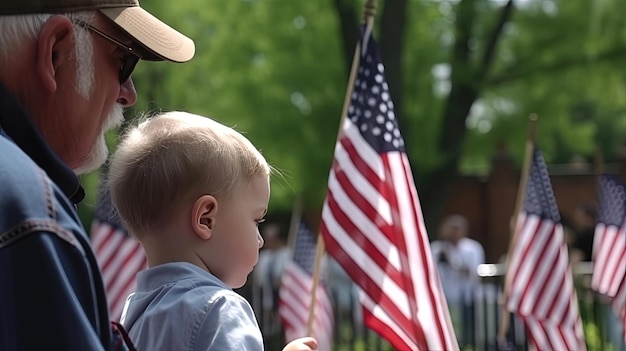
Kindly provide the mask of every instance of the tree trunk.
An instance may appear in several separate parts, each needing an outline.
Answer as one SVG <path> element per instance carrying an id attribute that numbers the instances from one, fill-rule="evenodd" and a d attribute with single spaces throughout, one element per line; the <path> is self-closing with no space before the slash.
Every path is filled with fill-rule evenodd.
<path id="1" fill-rule="evenodd" d="M 381 59 L 385 68 L 385 74 L 389 86 L 390 94 L 394 103 L 396 117 L 401 121 L 404 114 L 404 89 L 403 68 L 402 59 L 404 55 L 406 24 L 407 0 L 392 0 L 390 1 L 385 1 L 380 22 L 380 45 Z"/>
<path id="2" fill-rule="evenodd" d="M 357 13 L 355 9 L 353 1 L 343 0 L 334 0 L 339 22 L 341 40 L 344 56 L 344 61 L 346 65 L 346 82 L 348 82 L 348 78 L 350 73 L 354 52 L 357 40 L 359 18 L 357 20 Z"/>
<path id="3" fill-rule="evenodd" d="M 513 9 L 513 1 L 509 0 L 503 8 L 498 21 L 486 41 L 485 48 L 476 68 L 472 63 L 472 52 L 470 48 L 470 42 L 473 36 L 473 29 L 476 19 L 476 0 L 464 0 L 459 3 L 456 11 L 455 36 L 455 42 L 450 60 L 451 70 L 451 89 L 444 110 L 438 148 L 443 159 L 439 167 L 432 172 L 421 189 L 422 210 L 428 231 L 431 237 L 435 234 L 437 225 L 441 218 L 446 204 L 450 196 L 454 182 L 458 177 L 458 168 L 462 154 L 461 149 L 467 133 L 466 122 L 472 106 L 483 91 L 502 32 L 504 26 L 510 19 Z"/>

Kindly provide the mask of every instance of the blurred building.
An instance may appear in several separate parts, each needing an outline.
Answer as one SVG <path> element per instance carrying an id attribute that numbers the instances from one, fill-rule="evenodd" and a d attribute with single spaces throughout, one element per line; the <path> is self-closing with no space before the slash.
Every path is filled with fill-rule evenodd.
<path id="1" fill-rule="evenodd" d="M 507 252 L 510 233 L 509 222 L 514 210 L 520 175 L 520 169 L 515 166 L 511 157 L 506 150 L 500 150 L 492 159 L 492 164 L 488 175 L 463 175 L 459 177 L 454 185 L 444 209 L 443 216 L 455 213 L 462 214 L 468 219 L 470 226 L 470 237 L 480 242 L 484 247 L 487 262 L 496 262 Z M 582 203 L 597 203 L 597 176 L 599 171 L 614 174 L 623 177 L 626 173 L 626 156 L 620 161 L 599 166 L 579 159 L 567 164 L 548 164 L 552 184 L 559 209 L 563 218 L 573 218 L 577 206 Z M 432 238 L 434 233 L 430 233 L 429 227 L 429 233 Z"/>

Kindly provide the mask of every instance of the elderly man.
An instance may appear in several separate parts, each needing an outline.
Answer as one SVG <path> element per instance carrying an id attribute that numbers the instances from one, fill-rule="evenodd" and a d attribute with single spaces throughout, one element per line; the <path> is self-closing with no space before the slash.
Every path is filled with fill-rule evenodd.
<path id="1" fill-rule="evenodd" d="M 135 103 L 137 96 L 130 76 L 139 59 L 184 62 L 192 58 L 195 50 L 193 41 L 163 23 L 142 9 L 136 0 L 1 0 L 0 8 L 0 350 L 98 350 L 121 349 L 123 331 L 110 322 L 101 276 L 86 233 L 74 208 L 85 195 L 76 175 L 99 167 L 108 155 L 103 133 L 123 121 L 122 109 Z"/>

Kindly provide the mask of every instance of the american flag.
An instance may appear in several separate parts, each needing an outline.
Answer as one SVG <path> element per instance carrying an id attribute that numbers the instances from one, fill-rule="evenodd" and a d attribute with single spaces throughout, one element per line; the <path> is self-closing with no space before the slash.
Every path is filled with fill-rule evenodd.
<path id="1" fill-rule="evenodd" d="M 328 182 L 328 192 L 323 206 L 321 231 L 328 252 L 339 263 L 361 290 L 360 296 L 365 324 L 399 350 L 459 350 L 436 267 L 431 256 L 430 247 L 410 166 L 405 150 L 376 43 L 367 28 L 362 26 L 360 42 L 360 62 L 347 112 L 340 129 Z"/>
<path id="2" fill-rule="evenodd" d="M 568 253 L 560 218 L 546 165 L 540 150 L 536 147 L 533 152 L 525 199 L 523 207 L 518 215 L 517 232 L 514 238 L 505 285 L 506 306 L 509 311 L 515 313 L 524 320 L 531 346 L 539 350 L 586 350 L 581 319 L 579 314 L 577 296 L 574 287 Z"/>
<path id="3" fill-rule="evenodd" d="M 293 254 L 293 259 L 286 267 L 282 277 L 279 292 L 279 314 L 284 327 L 285 337 L 288 341 L 301 337 L 307 336 L 307 330 L 313 284 L 313 275 L 317 244 L 308 226 L 301 220 L 297 229 Z M 318 343 L 318 350 L 323 351 L 328 351 L 332 350 L 334 320 L 332 305 L 324 285 L 320 282 L 317 287 L 315 294 L 316 301 L 312 332 Z"/>
<path id="4" fill-rule="evenodd" d="M 137 272 L 147 267 L 147 261 L 142 247 L 135 239 L 128 234 L 111 202 L 110 194 L 107 190 L 105 185 L 102 185 L 100 192 L 94 220 L 91 227 L 91 240 L 97 260 L 101 270 L 108 301 L 111 319 L 119 320 L 127 296 L 135 290 L 135 276 Z"/>
<path id="5" fill-rule="evenodd" d="M 626 186 L 619 177 L 606 174 L 600 176 L 599 183 L 599 206 L 598 221 L 595 231 L 594 239 L 593 256 L 594 265 L 592 277 L 592 288 L 600 293 L 612 298 L 614 310 L 623 322 L 626 339 Z"/>

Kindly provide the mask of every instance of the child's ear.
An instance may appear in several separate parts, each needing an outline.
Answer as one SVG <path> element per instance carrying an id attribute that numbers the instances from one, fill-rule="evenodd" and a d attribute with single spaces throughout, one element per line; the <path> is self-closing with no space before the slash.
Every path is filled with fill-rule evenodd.
<path id="1" fill-rule="evenodd" d="M 213 229 L 215 225 L 217 211 L 218 209 L 217 199 L 213 196 L 209 195 L 203 195 L 196 200 L 193 205 L 191 214 L 192 226 L 193 231 L 203 240 L 207 240 L 211 238 Z"/>

